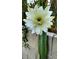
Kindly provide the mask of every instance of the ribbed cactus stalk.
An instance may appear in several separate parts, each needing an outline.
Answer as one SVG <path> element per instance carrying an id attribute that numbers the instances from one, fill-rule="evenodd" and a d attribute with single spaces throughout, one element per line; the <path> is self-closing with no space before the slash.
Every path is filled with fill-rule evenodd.
<path id="1" fill-rule="evenodd" d="M 40 59 L 47 59 L 48 53 L 48 46 L 47 42 L 48 44 L 47 37 L 47 36 L 45 32 L 43 32 L 42 35 L 39 35 L 39 40 L 38 41 L 39 49 L 38 47 L 39 51 Z"/>

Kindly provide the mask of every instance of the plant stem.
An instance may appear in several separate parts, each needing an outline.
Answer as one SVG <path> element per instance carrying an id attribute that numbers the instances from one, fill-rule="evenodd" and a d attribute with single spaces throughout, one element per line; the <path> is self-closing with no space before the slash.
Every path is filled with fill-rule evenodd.
<path id="1" fill-rule="evenodd" d="M 48 44 L 47 39 L 47 35 L 44 31 L 41 36 L 40 34 L 39 37 L 38 43 L 39 49 L 40 59 L 47 59 L 48 51 Z"/>

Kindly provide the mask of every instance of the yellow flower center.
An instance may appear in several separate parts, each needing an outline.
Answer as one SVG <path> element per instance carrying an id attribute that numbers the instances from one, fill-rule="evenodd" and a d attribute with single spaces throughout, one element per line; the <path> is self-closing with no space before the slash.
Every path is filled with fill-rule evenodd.
<path id="1" fill-rule="evenodd" d="M 37 25 L 41 26 L 43 23 L 43 17 L 41 16 L 35 16 L 34 19 L 33 24 L 34 22 L 34 26 L 38 26 Z"/>
<path id="2" fill-rule="evenodd" d="M 39 17 L 35 20 L 37 20 L 37 24 L 40 25 L 42 25 L 43 21 L 41 17 Z"/>
<path id="3" fill-rule="evenodd" d="M 40 22 L 41 20 L 41 18 L 39 18 L 36 20 Z"/>

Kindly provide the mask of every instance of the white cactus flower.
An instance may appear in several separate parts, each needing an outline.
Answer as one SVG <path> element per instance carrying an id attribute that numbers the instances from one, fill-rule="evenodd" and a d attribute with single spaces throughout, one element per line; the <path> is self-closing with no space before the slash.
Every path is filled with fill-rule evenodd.
<path id="1" fill-rule="evenodd" d="M 53 25 L 52 21 L 54 17 L 52 15 L 51 17 L 52 11 L 49 11 L 50 7 L 51 6 L 47 6 L 44 10 L 42 6 L 38 7 L 37 4 L 34 8 L 30 8 L 29 6 L 28 11 L 27 13 L 26 11 L 27 19 L 24 19 L 25 23 L 25 24 L 28 28 L 28 29 L 32 31 L 32 33 L 40 34 L 41 35 L 43 31 L 47 33 L 48 32 L 48 28 L 51 28 L 51 25 Z"/>

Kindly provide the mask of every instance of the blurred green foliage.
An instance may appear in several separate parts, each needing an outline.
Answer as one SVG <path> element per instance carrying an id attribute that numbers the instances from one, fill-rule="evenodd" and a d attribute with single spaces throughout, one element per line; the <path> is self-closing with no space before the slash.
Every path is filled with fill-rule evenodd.
<path id="1" fill-rule="evenodd" d="M 27 46 L 26 42 L 28 41 L 27 36 L 28 30 L 25 25 L 25 21 L 24 23 L 23 19 L 26 19 L 26 14 L 25 13 L 27 10 L 27 0 L 22 0 L 22 41 L 24 42 L 22 42 L 24 46 Z"/>
<path id="2" fill-rule="evenodd" d="M 50 10 L 54 11 L 53 12 L 52 16 L 55 16 L 53 23 L 54 23 L 51 28 L 51 29 L 48 30 L 51 32 L 53 32 L 57 34 L 57 0 L 51 0 L 50 3 L 51 1 L 51 6 Z"/>

